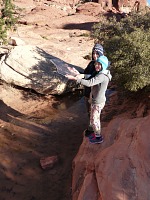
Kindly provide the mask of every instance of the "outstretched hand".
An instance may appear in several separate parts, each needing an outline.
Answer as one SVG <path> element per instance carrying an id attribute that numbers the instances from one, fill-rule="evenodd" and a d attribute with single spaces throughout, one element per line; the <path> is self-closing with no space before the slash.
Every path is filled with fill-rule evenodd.
<path id="1" fill-rule="evenodd" d="M 69 71 L 75 75 L 79 75 L 80 73 L 73 67 L 74 68 L 68 67 L 67 67 Z"/>
<path id="2" fill-rule="evenodd" d="M 79 74 L 75 76 L 74 76 L 67 74 L 64 76 L 71 80 L 83 79 L 84 78 L 84 74 Z"/>
<path id="3" fill-rule="evenodd" d="M 78 79 L 74 76 L 70 75 L 69 76 L 68 74 L 64 76 L 71 80 L 76 80 Z"/>

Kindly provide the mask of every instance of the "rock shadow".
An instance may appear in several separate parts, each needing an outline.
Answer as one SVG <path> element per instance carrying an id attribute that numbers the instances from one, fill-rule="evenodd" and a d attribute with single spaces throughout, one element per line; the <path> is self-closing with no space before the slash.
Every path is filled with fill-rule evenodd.
<path id="1" fill-rule="evenodd" d="M 92 26 L 96 23 L 94 22 L 88 22 L 84 23 L 71 23 L 63 26 L 64 29 L 69 29 L 70 30 L 77 29 L 82 30 L 86 30 L 90 31 L 92 28 Z"/>
<path id="2" fill-rule="evenodd" d="M 1 112 L 0 119 L 6 122 L 9 122 L 12 118 L 13 117 L 17 117 L 23 115 L 23 114 L 14 109 L 7 105 L 1 100 L 0 101 L 0 106 L 1 110 L 0 108 Z"/>
<path id="3" fill-rule="evenodd" d="M 11 123 L 12 124 L 16 126 L 24 128 L 29 130 L 33 130 L 34 132 L 38 132 L 44 134 L 42 135 L 47 134 L 47 130 L 45 130 L 45 129 L 41 127 L 43 126 L 36 125 L 36 124 L 29 121 L 28 119 L 29 117 L 18 111 L 5 104 L 1 99 L 0 101 L 0 105 L 1 111 L 0 120 Z"/>

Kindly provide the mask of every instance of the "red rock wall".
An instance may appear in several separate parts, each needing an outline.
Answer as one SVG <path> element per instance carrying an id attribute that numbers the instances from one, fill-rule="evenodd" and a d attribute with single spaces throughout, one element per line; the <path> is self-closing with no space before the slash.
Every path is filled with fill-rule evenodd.
<path id="1" fill-rule="evenodd" d="M 105 139 L 104 143 L 100 144 L 90 144 L 87 138 L 84 138 L 81 146 L 77 155 L 74 160 L 73 165 L 73 175 L 72 188 L 73 200 L 122 200 L 145 200 L 150 198 L 150 188 L 149 190 L 150 182 L 150 144 L 149 146 L 150 136 L 149 132 L 150 124 L 150 115 L 146 116 L 148 117 L 131 119 L 117 118 L 113 120 L 109 123 L 108 127 L 102 129 L 102 133 Z"/>
<path id="2" fill-rule="evenodd" d="M 144 0 L 137 0 L 139 1 L 135 0 L 92 0 L 92 2 L 96 2 L 101 4 L 103 6 L 105 5 L 110 8 L 113 6 L 117 8 L 118 7 L 125 6 L 129 6 L 133 7 L 135 4 L 135 2 L 139 2 L 140 4 L 140 6 L 146 6 L 146 2 L 148 1 Z M 74 6 L 80 2 L 80 0 L 52 0 L 55 2 L 67 5 L 74 5 Z"/>
<path id="3" fill-rule="evenodd" d="M 113 6 L 114 7 L 119 8 L 123 6 L 128 6 L 133 8 L 135 5 L 135 4 L 137 5 L 138 3 L 140 7 L 146 6 L 147 2 L 146 0 L 137 0 L 139 1 L 135 0 L 97 0 L 96 2 L 101 4 L 104 5 L 104 4 L 110 8 Z"/>
<path id="4" fill-rule="evenodd" d="M 52 0 L 55 2 L 67 5 L 74 5 L 74 6 L 79 3 L 80 0 Z"/>

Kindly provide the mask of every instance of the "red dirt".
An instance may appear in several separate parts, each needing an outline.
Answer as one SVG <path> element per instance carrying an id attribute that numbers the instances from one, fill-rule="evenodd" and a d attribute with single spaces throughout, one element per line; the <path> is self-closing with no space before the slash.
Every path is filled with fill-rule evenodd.
<path id="1" fill-rule="evenodd" d="M 26 91 L 0 83 L 0 106 L 1 110 L 0 119 L 0 174 L 1 178 L 0 185 L 0 200 L 67 200 L 71 199 L 72 160 L 75 156 L 82 141 L 82 136 L 83 130 L 87 127 L 88 119 L 83 100 L 80 95 L 72 97 L 72 95 L 62 98 L 63 97 L 56 98 L 49 95 L 45 97 L 35 94 L 30 91 Z M 90 54 L 94 42 L 91 38 L 86 36 L 89 32 L 93 23 L 98 21 L 98 17 L 79 14 L 74 14 L 75 10 L 69 7 L 49 1 L 15 0 L 15 4 L 22 8 L 22 21 L 27 21 L 27 25 L 20 24 L 16 32 L 10 33 L 10 36 L 18 37 L 28 44 L 36 45 L 53 55 L 69 63 L 85 68 L 89 61 L 84 59 L 83 57 Z M 41 157 L 54 156 L 57 155 L 60 161 L 51 169 L 43 170 L 40 165 L 40 161 Z M 50 3 L 49 7 L 44 3 Z"/>
<path id="2" fill-rule="evenodd" d="M 66 98 L 56 98 L 51 96 L 43 97 L 35 94 L 30 91 L 25 91 L 0 83 L 0 106 L 1 110 L 0 119 L 0 142 L 1 146 L 0 151 L 0 173 L 1 177 L 0 186 L 0 200 L 67 200 L 71 199 L 72 161 L 77 152 L 82 140 L 82 131 L 86 128 L 88 119 L 85 109 L 83 100 L 79 100 L 81 96 L 76 98 L 69 96 Z M 49 7 L 52 10 L 48 10 L 44 1 L 34 1 L 16 0 L 15 4 L 22 8 L 23 13 L 21 21 L 26 20 L 28 25 L 20 25 L 16 32 L 10 33 L 10 36 L 18 37 L 27 43 L 38 46 L 49 53 L 60 58 L 69 63 L 80 66 L 84 68 L 89 61 L 82 58 L 90 53 L 93 45 L 93 40 L 86 36 L 81 35 L 88 34 L 92 24 L 98 19 L 96 17 L 84 15 L 68 15 L 69 12 L 75 11 L 67 6 L 68 11 L 62 10 L 66 6 L 55 4 Z M 40 165 L 40 161 L 41 157 L 54 156 L 57 155 L 60 161 L 51 169 L 43 170 Z"/>

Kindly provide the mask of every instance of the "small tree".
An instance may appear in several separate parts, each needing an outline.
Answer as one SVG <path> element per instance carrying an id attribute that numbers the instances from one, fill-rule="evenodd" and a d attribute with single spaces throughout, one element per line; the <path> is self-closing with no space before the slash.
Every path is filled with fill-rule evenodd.
<path id="1" fill-rule="evenodd" d="M 124 18 L 119 21 L 115 17 L 108 19 L 104 18 L 100 23 L 96 24 L 93 28 L 92 36 L 94 37 L 96 41 L 103 44 L 108 56 L 112 63 L 113 73 L 113 79 L 121 86 L 131 91 L 137 91 L 146 87 L 150 85 L 150 61 L 149 63 L 150 57 L 150 25 L 149 21 L 150 17 L 150 12 L 133 13 L 129 16 Z"/>
<path id="2" fill-rule="evenodd" d="M 7 33 L 7 32 L 5 28 L 5 21 L 2 19 L 0 19 L 0 44 L 6 43 Z"/>
<path id="3" fill-rule="evenodd" d="M 16 23 L 18 18 L 14 15 L 14 9 L 15 9 L 14 5 L 13 5 L 11 0 L 3 0 L 2 3 L 1 15 L 0 22 L 0 40 L 1 44 L 4 43 L 6 43 L 7 39 L 7 31 L 12 28 L 14 28 L 14 27 Z"/>

